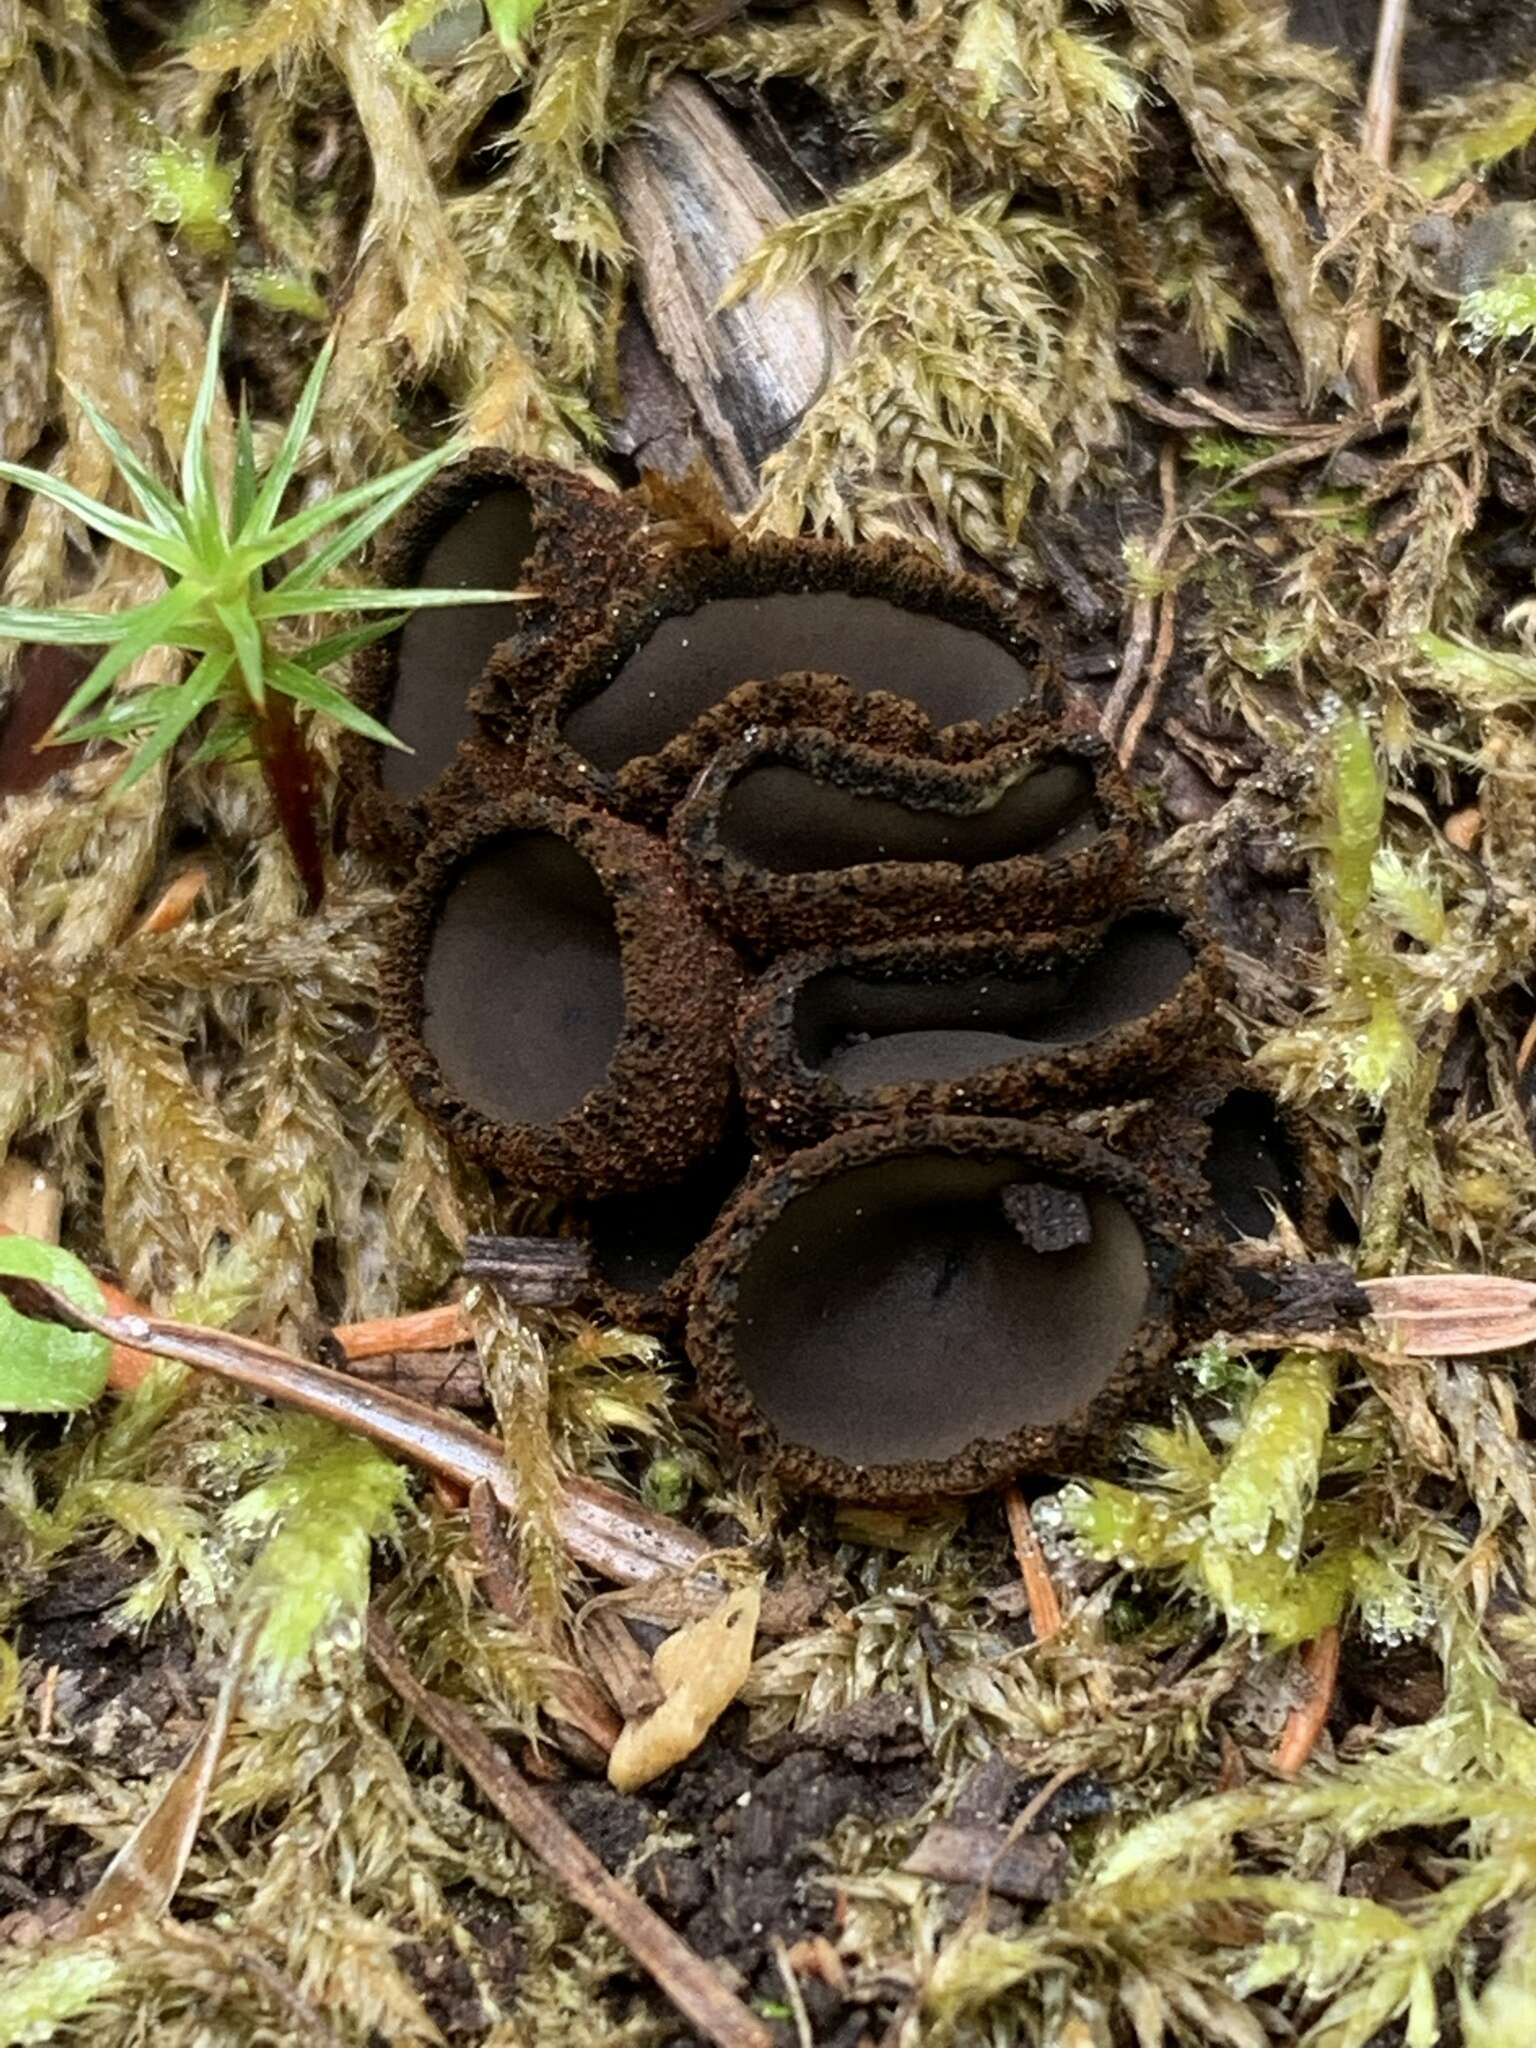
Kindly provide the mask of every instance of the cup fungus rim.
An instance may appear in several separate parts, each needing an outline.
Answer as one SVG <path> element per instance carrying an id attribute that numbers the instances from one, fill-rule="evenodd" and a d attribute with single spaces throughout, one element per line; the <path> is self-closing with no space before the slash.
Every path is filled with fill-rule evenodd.
<path id="1" fill-rule="evenodd" d="M 1095 1456 L 1181 1349 L 1185 1301 L 1201 1252 L 1159 1191 L 1155 1175 L 1099 1144 L 1054 1125 L 1019 1118 L 931 1116 L 864 1124 L 839 1132 L 800 1152 L 760 1160 L 724 1211 L 701 1252 L 690 1300 L 686 1344 L 704 1406 L 713 1420 L 791 1489 L 850 1501 L 894 1503 L 981 1492 L 1027 1470 L 1071 1472 Z M 785 1437 L 759 1406 L 734 1361 L 736 1306 L 742 1267 L 750 1246 L 779 1222 L 794 1198 L 848 1170 L 922 1152 L 983 1159 L 1019 1153 L 1067 1185 L 1110 1196 L 1124 1205 L 1141 1236 L 1149 1285 L 1142 1314 L 1117 1363 L 1094 1394 L 1058 1424 L 1023 1424 L 1003 1437 L 978 1437 L 945 1458 L 859 1465 Z"/>
<path id="2" fill-rule="evenodd" d="M 914 935 L 939 918 L 951 920 L 949 929 L 971 931 L 1014 922 L 1078 921 L 1105 913 L 1123 897 L 1128 867 L 1136 849 L 1139 820 L 1132 791 L 1102 736 L 1037 719 L 1026 730 L 968 759 L 953 760 L 884 749 L 813 726 L 760 727 L 716 751 L 672 813 L 667 834 L 699 892 L 738 941 L 771 952 L 837 943 L 863 920 L 867 939 Z M 961 817 L 981 814 L 988 786 L 1017 765 L 1027 770 L 1060 757 L 1079 760 L 1092 775 L 1104 828 L 1091 842 L 1057 857 L 1025 851 L 971 864 L 941 860 L 886 860 L 782 873 L 761 868 L 721 844 L 717 830 L 721 808 L 733 784 L 757 765 L 782 760 L 826 781 L 824 763 L 851 771 L 842 785 L 862 794 L 889 794 L 880 783 L 931 781 L 971 801 L 920 806 Z"/>
<path id="3" fill-rule="evenodd" d="M 549 544 L 560 499 L 568 497 L 603 510 L 622 499 L 578 473 L 546 459 L 483 446 L 469 449 L 433 475 L 385 531 L 374 558 L 373 577 L 381 588 L 410 586 L 427 554 L 478 501 L 497 489 L 516 487 L 527 492 L 533 540 L 519 575 L 524 583 L 538 580 L 528 573 Z M 348 794 L 359 837 L 371 851 L 387 859 L 406 862 L 421 850 L 436 815 L 451 816 L 475 787 L 461 749 L 427 788 L 407 798 L 384 787 L 382 751 L 378 743 L 345 728 L 340 735 L 342 785 Z M 349 693 L 358 707 L 388 726 L 397 684 L 401 636 L 398 630 L 356 652 L 349 665 Z M 466 702 L 481 680 L 479 675 L 462 679 Z"/>
<path id="4" fill-rule="evenodd" d="M 1133 895 L 1094 923 L 1018 932 L 997 929 L 936 933 L 798 950 L 771 962 L 743 993 L 736 1029 L 737 1069 L 750 1124 L 786 1142 L 810 1144 L 849 1124 L 905 1117 L 977 1114 L 1025 1118 L 1052 1108 L 1117 1097 L 1178 1070 L 1188 1061 L 1188 1038 L 1208 1020 L 1225 977 L 1216 935 L 1194 905 L 1148 892 Z M 1117 925 L 1139 918 L 1166 917 L 1188 949 L 1190 964 L 1169 996 L 1141 1015 L 1121 1020 L 1091 1038 L 995 1061 L 957 1079 L 883 1083 L 854 1089 L 813 1067 L 801 1051 L 796 1032 L 799 1001 L 822 975 L 912 966 L 954 970 L 932 980 L 959 979 L 968 971 L 1004 973 L 1089 960 Z"/>
<path id="5" fill-rule="evenodd" d="M 568 1198 L 643 1191 L 656 1177 L 681 1178 L 721 1139 L 735 1095 L 731 1031 L 743 978 L 738 961 L 690 903 L 681 872 L 663 844 L 627 822 L 531 790 L 516 797 L 482 800 L 428 841 L 396 903 L 384 959 L 382 1015 L 388 1051 L 412 1101 L 468 1156 L 543 1194 Z M 623 1024 L 602 1080 L 572 1108 L 546 1124 L 510 1123 L 480 1109 L 450 1083 L 426 1038 L 426 967 L 436 920 L 459 876 L 480 852 L 526 834 L 547 834 L 564 842 L 593 872 L 612 912 L 623 988 Z M 657 1026 L 678 1004 L 679 990 L 693 1007 L 690 1057 L 679 1059 L 676 1036 Z"/>
<path id="6" fill-rule="evenodd" d="M 932 616 L 983 634 L 1017 659 L 1031 689 L 997 719 L 939 726 L 913 705 L 938 744 L 951 735 L 981 734 L 1022 708 L 1040 715 L 1059 710 L 1058 692 L 1047 666 L 1047 627 L 1020 601 L 1008 601 L 980 577 L 944 568 L 899 539 L 851 545 L 833 537 L 765 535 L 678 551 L 652 585 L 619 590 L 607 624 L 578 643 L 554 678 L 529 704 L 529 752 L 541 775 L 564 794 L 630 816 L 642 816 L 679 796 L 711 752 L 709 718 L 731 693 L 652 754 L 633 756 L 616 770 L 601 769 L 564 737 L 563 726 L 578 708 L 598 697 L 669 618 L 688 615 L 717 600 L 835 593 L 883 599 L 900 609 Z M 493 658 L 487 678 L 517 695 L 517 663 Z M 767 683 L 789 670 L 737 683 Z"/>

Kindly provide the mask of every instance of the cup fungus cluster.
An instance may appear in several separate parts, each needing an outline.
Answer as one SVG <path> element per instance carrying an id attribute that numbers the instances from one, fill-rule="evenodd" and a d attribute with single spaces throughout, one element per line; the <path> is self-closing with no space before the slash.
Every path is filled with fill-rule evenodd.
<path id="1" fill-rule="evenodd" d="M 681 1332 L 709 1412 L 794 1486 L 871 1501 L 977 1490 L 1021 1470 L 1071 1468 L 1090 1456 L 1210 1316 L 1232 1239 L 1268 1234 L 1277 1205 L 1304 1222 L 1312 1204 L 1296 1133 L 1220 1043 L 1218 953 L 1196 910 L 1147 893 L 1131 794 L 1100 742 L 1073 722 L 1032 633 L 987 587 L 893 548 L 731 538 L 662 547 L 639 506 L 548 467 L 487 456 L 461 464 L 391 543 L 390 578 L 532 587 L 513 613 L 428 612 L 362 658 L 361 693 L 419 752 L 353 765 L 367 837 L 409 866 L 391 949 L 385 1007 L 393 1055 L 415 1101 L 470 1156 L 563 1205 L 563 1223 L 584 1233 L 600 1301 L 626 1323 Z"/>

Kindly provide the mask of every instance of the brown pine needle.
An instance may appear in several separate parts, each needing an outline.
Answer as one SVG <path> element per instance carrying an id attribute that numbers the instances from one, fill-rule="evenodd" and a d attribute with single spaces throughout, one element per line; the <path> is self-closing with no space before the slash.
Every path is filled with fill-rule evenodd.
<path id="1" fill-rule="evenodd" d="M 1281 1775 L 1295 1776 L 1310 1758 L 1325 1727 L 1334 1698 L 1340 1659 L 1340 1630 L 1331 1624 L 1307 1645 L 1301 1658 L 1309 1689 L 1307 1698 L 1290 1711 L 1272 1758 L 1273 1769 Z"/>
<path id="2" fill-rule="evenodd" d="M 1063 1625 L 1061 1605 L 1025 1500 L 1016 1484 L 1003 1488 L 1003 1499 L 1014 1550 L 1025 1588 L 1036 1641 L 1046 1641 L 1058 1633 Z"/>
<path id="3" fill-rule="evenodd" d="M 461 1706 L 429 1691 L 416 1679 L 386 1623 L 371 1614 L 367 1637 L 370 1660 L 409 1709 L 452 1755 L 525 1846 L 540 1861 L 574 1901 L 618 1939 L 690 2024 L 718 2048 L 773 2048 L 773 2034 L 727 1988 L 712 1968 L 620 1879 L 610 1874 L 572 1828 L 555 1812 Z"/>

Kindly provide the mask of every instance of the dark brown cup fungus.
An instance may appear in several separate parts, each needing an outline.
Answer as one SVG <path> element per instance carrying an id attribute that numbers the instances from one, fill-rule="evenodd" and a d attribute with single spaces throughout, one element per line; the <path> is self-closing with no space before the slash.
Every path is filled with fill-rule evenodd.
<path id="1" fill-rule="evenodd" d="M 717 724 L 696 729 L 741 684 L 799 672 L 840 675 L 858 691 L 884 691 L 915 704 L 932 731 L 985 728 L 1020 711 L 1055 710 L 1046 702 L 1036 643 L 1017 613 L 977 579 L 947 574 L 907 549 L 891 546 L 850 548 L 832 541 L 770 539 L 695 550 L 679 558 L 658 589 L 635 593 L 609 630 L 579 647 L 541 702 L 510 652 L 490 670 L 509 698 L 531 708 L 530 757 L 551 787 L 636 817 L 660 820 L 727 733 Z"/>
<path id="2" fill-rule="evenodd" d="M 937 740 L 932 727 L 915 705 L 883 691 L 861 693 L 837 676 L 799 672 L 742 684 L 696 721 L 668 761 L 673 769 L 686 758 L 698 770 L 714 759 L 721 748 L 760 728 L 812 726 L 884 751 L 928 754 Z M 541 763 L 488 732 L 467 742 L 461 756 L 478 789 L 492 795 L 514 794 L 541 780 Z M 665 830 L 676 792 L 665 777 L 655 783 L 656 803 L 630 806 L 637 821 L 659 831 Z"/>
<path id="3" fill-rule="evenodd" d="M 790 956 L 760 978 L 743 1002 L 736 1055 L 748 1112 L 756 1128 L 783 1142 L 806 1143 L 844 1125 L 893 1116 L 984 1113 L 1018 1115 L 1050 1105 L 1134 1095 L 1142 1085 L 1181 1064 L 1208 1034 L 1218 975 L 1216 948 L 1189 915 L 1144 904 L 1097 928 L 1013 938 L 998 932 L 893 941 Z"/>
<path id="4" fill-rule="evenodd" d="M 811 729 L 777 729 L 746 737 L 721 751 L 674 813 L 670 833 L 700 889 L 731 933 L 761 952 L 939 932 L 1016 929 L 1059 919 L 1082 921 L 1103 913 L 1125 886 L 1134 843 L 1130 794 L 1100 740 L 1048 731 L 1035 741 L 995 748 L 975 760 L 952 763 L 897 755 Z"/>
<path id="5" fill-rule="evenodd" d="M 1075 1470 L 1092 1458 L 1177 1351 L 1189 1256 L 1150 1179 L 1102 1148 L 1058 1130 L 1004 1119 L 939 1118 L 857 1127 L 756 1173 L 729 1208 L 700 1257 L 691 1300 L 687 1344 L 709 1412 L 791 1486 L 858 1500 L 903 1500 L 980 1490 L 1022 1470 Z"/>
<path id="6" fill-rule="evenodd" d="M 430 844 L 398 906 L 385 980 L 385 1016 L 393 1057 L 416 1103 L 470 1156 L 543 1193 L 582 1197 L 654 1185 L 682 1175 L 722 1140 L 735 1088 L 729 1046 L 741 976 L 731 953 L 694 910 L 668 850 L 631 825 L 549 799 L 528 796 L 480 810 Z"/>
<path id="7" fill-rule="evenodd" d="M 429 811 L 450 816 L 463 800 L 466 785 L 455 756 L 474 728 L 470 699 L 494 648 L 509 641 L 530 673 L 537 671 L 542 652 L 564 636 L 589 634 L 598 626 L 641 514 L 623 500 L 550 463 L 478 449 L 443 470 L 417 497 L 380 549 L 376 570 L 382 586 L 538 589 L 540 599 L 428 609 L 410 614 L 398 632 L 364 650 L 353 662 L 353 695 L 413 751 L 406 753 L 347 735 L 347 776 L 360 832 L 374 849 L 391 856 L 413 853 L 423 841 Z"/>

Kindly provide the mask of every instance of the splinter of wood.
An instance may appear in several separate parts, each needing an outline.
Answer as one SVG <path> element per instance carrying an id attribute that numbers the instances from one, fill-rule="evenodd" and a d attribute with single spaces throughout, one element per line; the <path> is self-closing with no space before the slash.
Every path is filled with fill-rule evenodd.
<path id="1" fill-rule="evenodd" d="M 1092 1243 L 1092 1226 L 1087 1202 L 1078 1191 L 1042 1183 L 1019 1182 L 1002 1189 L 1002 1204 L 1009 1221 L 1029 1249 L 1041 1254 L 1063 1251 Z"/>

